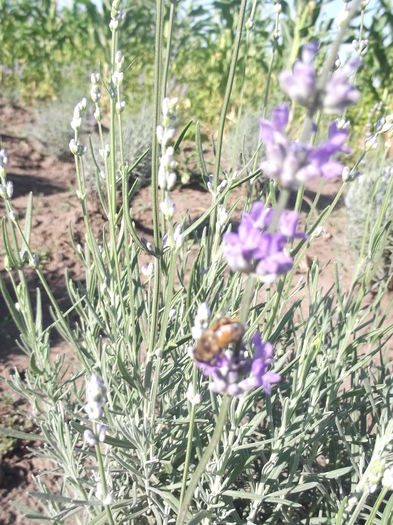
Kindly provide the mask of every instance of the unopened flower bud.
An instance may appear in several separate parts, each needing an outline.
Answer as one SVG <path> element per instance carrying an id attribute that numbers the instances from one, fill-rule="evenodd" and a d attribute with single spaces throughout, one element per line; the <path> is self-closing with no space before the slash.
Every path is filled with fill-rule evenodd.
<path id="1" fill-rule="evenodd" d="M 83 97 L 81 101 L 79 102 L 79 106 L 81 111 L 85 111 L 87 107 L 87 101 L 86 97 Z"/>
<path id="2" fill-rule="evenodd" d="M 114 32 L 118 29 L 119 23 L 119 21 L 115 19 L 111 19 L 109 26 L 112 32 Z"/>
<path id="3" fill-rule="evenodd" d="M 167 189 L 170 190 L 175 186 L 177 179 L 176 173 L 175 172 L 171 172 L 168 174 L 167 181 Z"/>
<path id="4" fill-rule="evenodd" d="M 156 129 L 156 133 L 158 142 L 161 144 L 163 139 L 164 131 L 163 126 L 159 125 L 158 125 Z"/>
<path id="5" fill-rule="evenodd" d="M 174 230 L 174 239 L 177 250 L 178 249 L 183 245 L 184 241 L 184 236 L 181 230 L 181 226 L 180 224 L 176 226 Z"/>
<path id="6" fill-rule="evenodd" d="M 147 250 L 152 252 L 153 251 L 153 247 L 151 243 L 152 242 L 149 242 L 146 238 L 142 237 L 141 238 L 141 242 L 146 246 Z"/>
<path id="7" fill-rule="evenodd" d="M 109 144 L 106 144 L 104 147 L 104 149 L 99 149 L 99 153 L 100 155 L 104 160 L 108 158 L 110 154 L 110 148 Z"/>
<path id="8" fill-rule="evenodd" d="M 97 427 L 97 431 L 98 437 L 99 442 L 103 442 L 105 441 L 106 433 L 108 427 L 107 425 L 103 423 L 99 423 Z"/>
<path id="9" fill-rule="evenodd" d="M 112 76 L 112 80 L 113 84 L 117 87 L 121 85 L 123 81 L 124 74 L 122 72 L 116 71 L 115 71 Z"/>
<path id="10" fill-rule="evenodd" d="M 92 73 L 91 76 L 91 83 L 93 84 L 97 84 L 100 80 L 100 74 L 98 73 Z"/>
<path id="11" fill-rule="evenodd" d="M 385 469 L 382 481 L 382 485 L 388 490 L 393 490 L 393 465 Z"/>
<path id="12" fill-rule="evenodd" d="M 142 274 L 149 278 L 152 276 L 154 269 L 154 267 L 153 263 L 148 263 L 148 264 L 141 267 Z"/>
<path id="13" fill-rule="evenodd" d="M 124 102 L 126 101 L 122 101 L 120 102 L 116 102 L 116 110 L 117 114 L 119 114 L 123 112 L 125 108 L 126 103 Z"/>
<path id="14" fill-rule="evenodd" d="M 281 13 L 282 9 L 281 3 L 276 3 L 274 6 L 274 12 L 277 14 Z"/>
<path id="15" fill-rule="evenodd" d="M 116 53 L 115 58 L 115 64 L 121 64 L 123 60 L 122 52 L 119 49 Z"/>
<path id="16" fill-rule="evenodd" d="M 75 155 L 76 156 L 81 156 L 86 152 L 86 148 L 83 144 L 79 143 L 76 142 L 75 139 L 71 139 L 69 146 L 71 153 Z"/>
<path id="17" fill-rule="evenodd" d="M 86 429 L 83 434 L 84 439 L 86 442 L 90 447 L 94 447 L 97 443 L 97 442 L 96 438 L 91 430 L 87 429 Z"/>
<path id="18" fill-rule="evenodd" d="M 97 104 L 93 115 L 97 122 L 101 122 L 102 118 L 102 112 L 99 106 Z"/>
<path id="19" fill-rule="evenodd" d="M 252 30 L 254 26 L 254 22 L 252 18 L 249 18 L 246 22 L 245 26 L 248 31 L 251 31 Z"/>
<path id="20" fill-rule="evenodd" d="M 194 389 L 193 385 L 190 383 L 186 393 L 186 398 L 192 406 L 194 406 L 201 403 L 201 398 L 200 394 L 195 392 Z"/>
<path id="21" fill-rule="evenodd" d="M 71 124 L 71 128 L 75 131 L 79 130 L 81 126 L 82 121 L 81 117 L 74 117 L 71 121 L 70 126 Z"/>
<path id="22" fill-rule="evenodd" d="M 345 166 L 344 167 L 342 173 L 342 179 L 345 183 L 346 182 L 350 179 L 350 171 L 351 171 L 349 167 Z"/>
<path id="23" fill-rule="evenodd" d="M 7 164 L 8 160 L 8 158 L 7 153 L 5 149 L 1 149 L 0 152 L 0 166 L 3 166 Z"/>
<path id="24" fill-rule="evenodd" d="M 163 214 L 165 218 L 170 219 L 173 217 L 175 210 L 175 206 L 174 202 L 168 196 L 166 200 L 161 202 L 160 205 L 160 209 Z"/>
<path id="25" fill-rule="evenodd" d="M 30 261 L 30 266 L 34 268 L 37 268 L 39 264 L 39 257 L 37 253 L 34 253 Z"/>

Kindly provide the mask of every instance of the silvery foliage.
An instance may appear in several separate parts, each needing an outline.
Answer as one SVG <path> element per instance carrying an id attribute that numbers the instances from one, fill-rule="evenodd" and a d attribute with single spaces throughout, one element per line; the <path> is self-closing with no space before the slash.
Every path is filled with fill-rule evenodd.
<path id="1" fill-rule="evenodd" d="M 152 108 L 145 102 L 134 114 L 130 115 L 125 111 L 123 114 L 123 140 L 125 161 L 129 166 L 133 166 L 140 157 L 145 153 L 144 157 L 138 163 L 132 171 L 131 179 L 131 183 L 137 180 L 139 188 L 149 184 L 151 177 L 151 161 L 152 157 L 151 148 L 151 141 L 153 122 L 153 117 Z M 100 141 L 97 133 L 93 133 L 91 139 L 94 155 L 94 160 L 89 147 L 88 149 L 85 167 L 86 184 L 88 191 L 96 191 L 96 186 L 97 166 L 98 164 L 98 173 L 102 175 L 103 171 L 103 163 L 101 157 L 97 153 L 100 148 Z M 108 136 L 105 136 L 104 141 L 108 142 Z"/>
<path id="2" fill-rule="evenodd" d="M 260 140 L 259 136 L 260 132 L 259 119 L 262 112 L 246 108 L 244 108 L 243 112 L 238 122 L 232 123 L 224 139 L 223 148 L 223 154 L 226 165 L 229 169 L 234 155 L 234 169 L 239 170 L 245 165 L 249 165 L 249 172 L 253 170 L 254 160 L 259 167 L 262 156 L 262 149 L 260 146 Z M 259 145 L 259 149 L 257 155 L 255 154 Z"/>
<path id="3" fill-rule="evenodd" d="M 384 241 L 380 244 L 379 257 L 374 259 L 374 280 L 391 279 L 393 270 L 393 231 L 391 223 L 393 215 L 393 192 L 387 195 L 393 174 L 392 166 L 389 160 L 378 164 L 369 163 L 362 166 L 362 173 L 351 182 L 345 201 L 347 220 L 347 231 L 348 241 L 355 254 L 359 253 L 364 242 L 365 248 L 369 253 L 371 248 L 370 243 L 378 232 L 373 230 L 377 227 L 380 232 L 385 229 Z M 382 207 L 387 198 L 387 210 L 380 224 L 379 221 Z"/>
<path id="4" fill-rule="evenodd" d="M 72 160 L 69 148 L 69 143 L 73 136 L 73 131 L 70 125 L 70 116 L 73 112 L 76 100 L 81 100 L 85 93 L 85 87 L 72 86 L 64 91 L 56 100 L 41 103 L 35 110 L 34 117 L 34 122 L 29 129 L 30 135 L 41 143 L 45 152 L 57 157 Z"/>

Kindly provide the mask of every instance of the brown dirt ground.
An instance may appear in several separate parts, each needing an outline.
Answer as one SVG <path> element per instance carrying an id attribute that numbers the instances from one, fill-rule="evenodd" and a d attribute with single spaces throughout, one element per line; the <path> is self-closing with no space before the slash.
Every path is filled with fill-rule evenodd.
<path id="1" fill-rule="evenodd" d="M 9 161 L 7 173 L 14 186 L 13 204 L 19 215 L 23 217 L 30 190 L 34 196 L 32 244 L 38 250 L 43 261 L 45 274 L 57 299 L 62 303 L 65 297 L 64 272 L 67 267 L 72 278 L 81 278 L 81 270 L 73 254 L 68 231 L 69 224 L 77 239 L 83 233 L 83 219 L 75 193 L 74 165 L 72 159 L 61 161 L 44 153 L 42 148 L 25 136 L 27 125 L 32 123 L 33 119 L 30 112 L 19 106 L 11 106 L 0 99 L 0 130 L 1 146 L 7 149 Z M 45 461 L 34 457 L 28 448 L 35 445 L 19 440 L 0 460 L 0 525 L 27 523 L 12 506 L 13 501 L 34 505 L 28 491 L 35 490 L 32 475 L 49 467 Z M 341 201 L 337 210 L 326 225 L 324 235 L 314 242 L 309 254 L 309 262 L 316 256 L 322 266 L 328 265 L 322 276 L 322 287 L 327 289 L 333 278 L 333 261 L 338 262 L 344 290 L 350 281 L 353 264 L 352 257 L 348 250 L 345 235 L 345 211 Z M 17 332 L 10 321 L 2 298 L 0 298 L 0 376 L 7 377 L 15 367 L 22 373 L 28 366 L 28 359 L 18 348 L 14 342 Z M 189 212 L 193 218 L 199 216 L 210 204 L 210 195 L 194 187 L 184 187 L 173 191 L 173 197 L 176 203 L 178 217 Z M 140 235 L 151 238 L 152 211 L 149 188 L 144 188 L 138 195 L 133 206 L 133 213 Z M 18 414 L 24 409 L 29 410 L 15 397 L 12 405 L 0 406 L 0 425 L 5 424 L 10 413 Z M 321 206 L 330 203 L 340 185 L 338 181 L 326 184 L 320 202 Z M 90 213 L 94 227 L 98 232 L 105 220 L 97 205 L 90 205 Z M 53 351 L 57 353 L 71 353 L 65 342 L 53 340 Z M 310 186 L 305 197 L 311 200 L 317 188 Z M 1 397 L 6 396 L 6 386 L 0 384 Z M 38 283 L 31 274 L 30 287 Z M 0 257 L 4 257 L 4 251 L 0 246 Z M 299 271 L 307 271 L 307 264 Z M 4 205 L 0 203 L 0 216 Z"/>

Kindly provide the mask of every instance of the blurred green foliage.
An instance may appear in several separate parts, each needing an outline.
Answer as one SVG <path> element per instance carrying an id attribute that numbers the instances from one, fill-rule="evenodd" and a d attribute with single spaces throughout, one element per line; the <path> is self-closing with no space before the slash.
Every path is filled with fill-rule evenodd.
<path id="1" fill-rule="evenodd" d="M 19 93 L 24 100 L 56 98 L 64 85 L 64 81 L 87 85 L 89 73 L 98 69 L 105 73 L 108 67 L 110 2 L 105 0 L 101 8 L 93 0 L 73 0 L 71 7 L 61 6 L 54 0 L 0 0 L 0 85 Z M 175 2 L 166 2 L 164 34 L 167 34 L 170 5 L 174 6 L 175 29 L 173 35 L 169 74 L 171 95 L 179 94 L 187 114 L 212 124 L 217 117 L 224 94 L 237 20 L 238 0 L 182 0 Z M 309 1 L 281 2 L 281 14 L 276 28 L 277 5 L 270 0 L 266 2 L 249 2 L 247 16 L 249 20 L 237 67 L 245 73 L 245 81 L 235 84 L 232 97 L 232 109 L 228 119 L 234 119 L 241 99 L 254 109 L 261 105 L 261 97 L 272 96 L 272 104 L 279 71 L 292 65 L 302 45 L 313 38 L 321 41 L 323 46 L 329 45 L 328 34 L 332 34 L 334 19 L 338 15 L 336 3 L 319 0 Z M 358 82 L 363 94 L 362 102 L 352 114 L 359 126 L 365 123 L 370 108 L 381 99 L 387 106 L 391 105 L 391 72 L 393 68 L 393 16 L 389 0 L 374 0 L 364 7 L 365 14 L 360 35 L 353 31 L 347 39 L 348 55 L 351 51 L 350 44 L 353 39 L 368 38 L 368 48 L 363 58 L 364 67 L 358 73 Z M 151 0 L 127 0 L 123 3 L 126 13 L 119 44 L 125 56 L 131 57 L 126 79 L 126 93 L 131 111 L 135 111 L 150 98 L 153 73 L 155 2 Z M 270 79 L 270 91 L 265 90 Z"/>

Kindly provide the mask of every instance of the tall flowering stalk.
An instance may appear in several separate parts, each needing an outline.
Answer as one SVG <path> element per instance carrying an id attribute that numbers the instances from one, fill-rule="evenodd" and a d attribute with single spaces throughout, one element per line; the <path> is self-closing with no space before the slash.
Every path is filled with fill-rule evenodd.
<path id="1" fill-rule="evenodd" d="M 104 413 L 104 406 L 107 400 L 106 389 L 100 377 L 93 374 L 86 383 L 86 395 L 87 403 L 85 406 L 85 410 L 93 426 L 93 430 L 87 429 L 84 432 L 84 438 L 88 445 L 95 448 L 96 455 L 99 468 L 100 481 L 97 482 L 96 491 L 96 496 L 104 505 L 109 523 L 115 525 L 110 507 L 112 500 L 112 495 L 108 488 L 108 476 L 105 470 L 100 445 L 105 440 L 107 425 L 101 420 Z"/>

